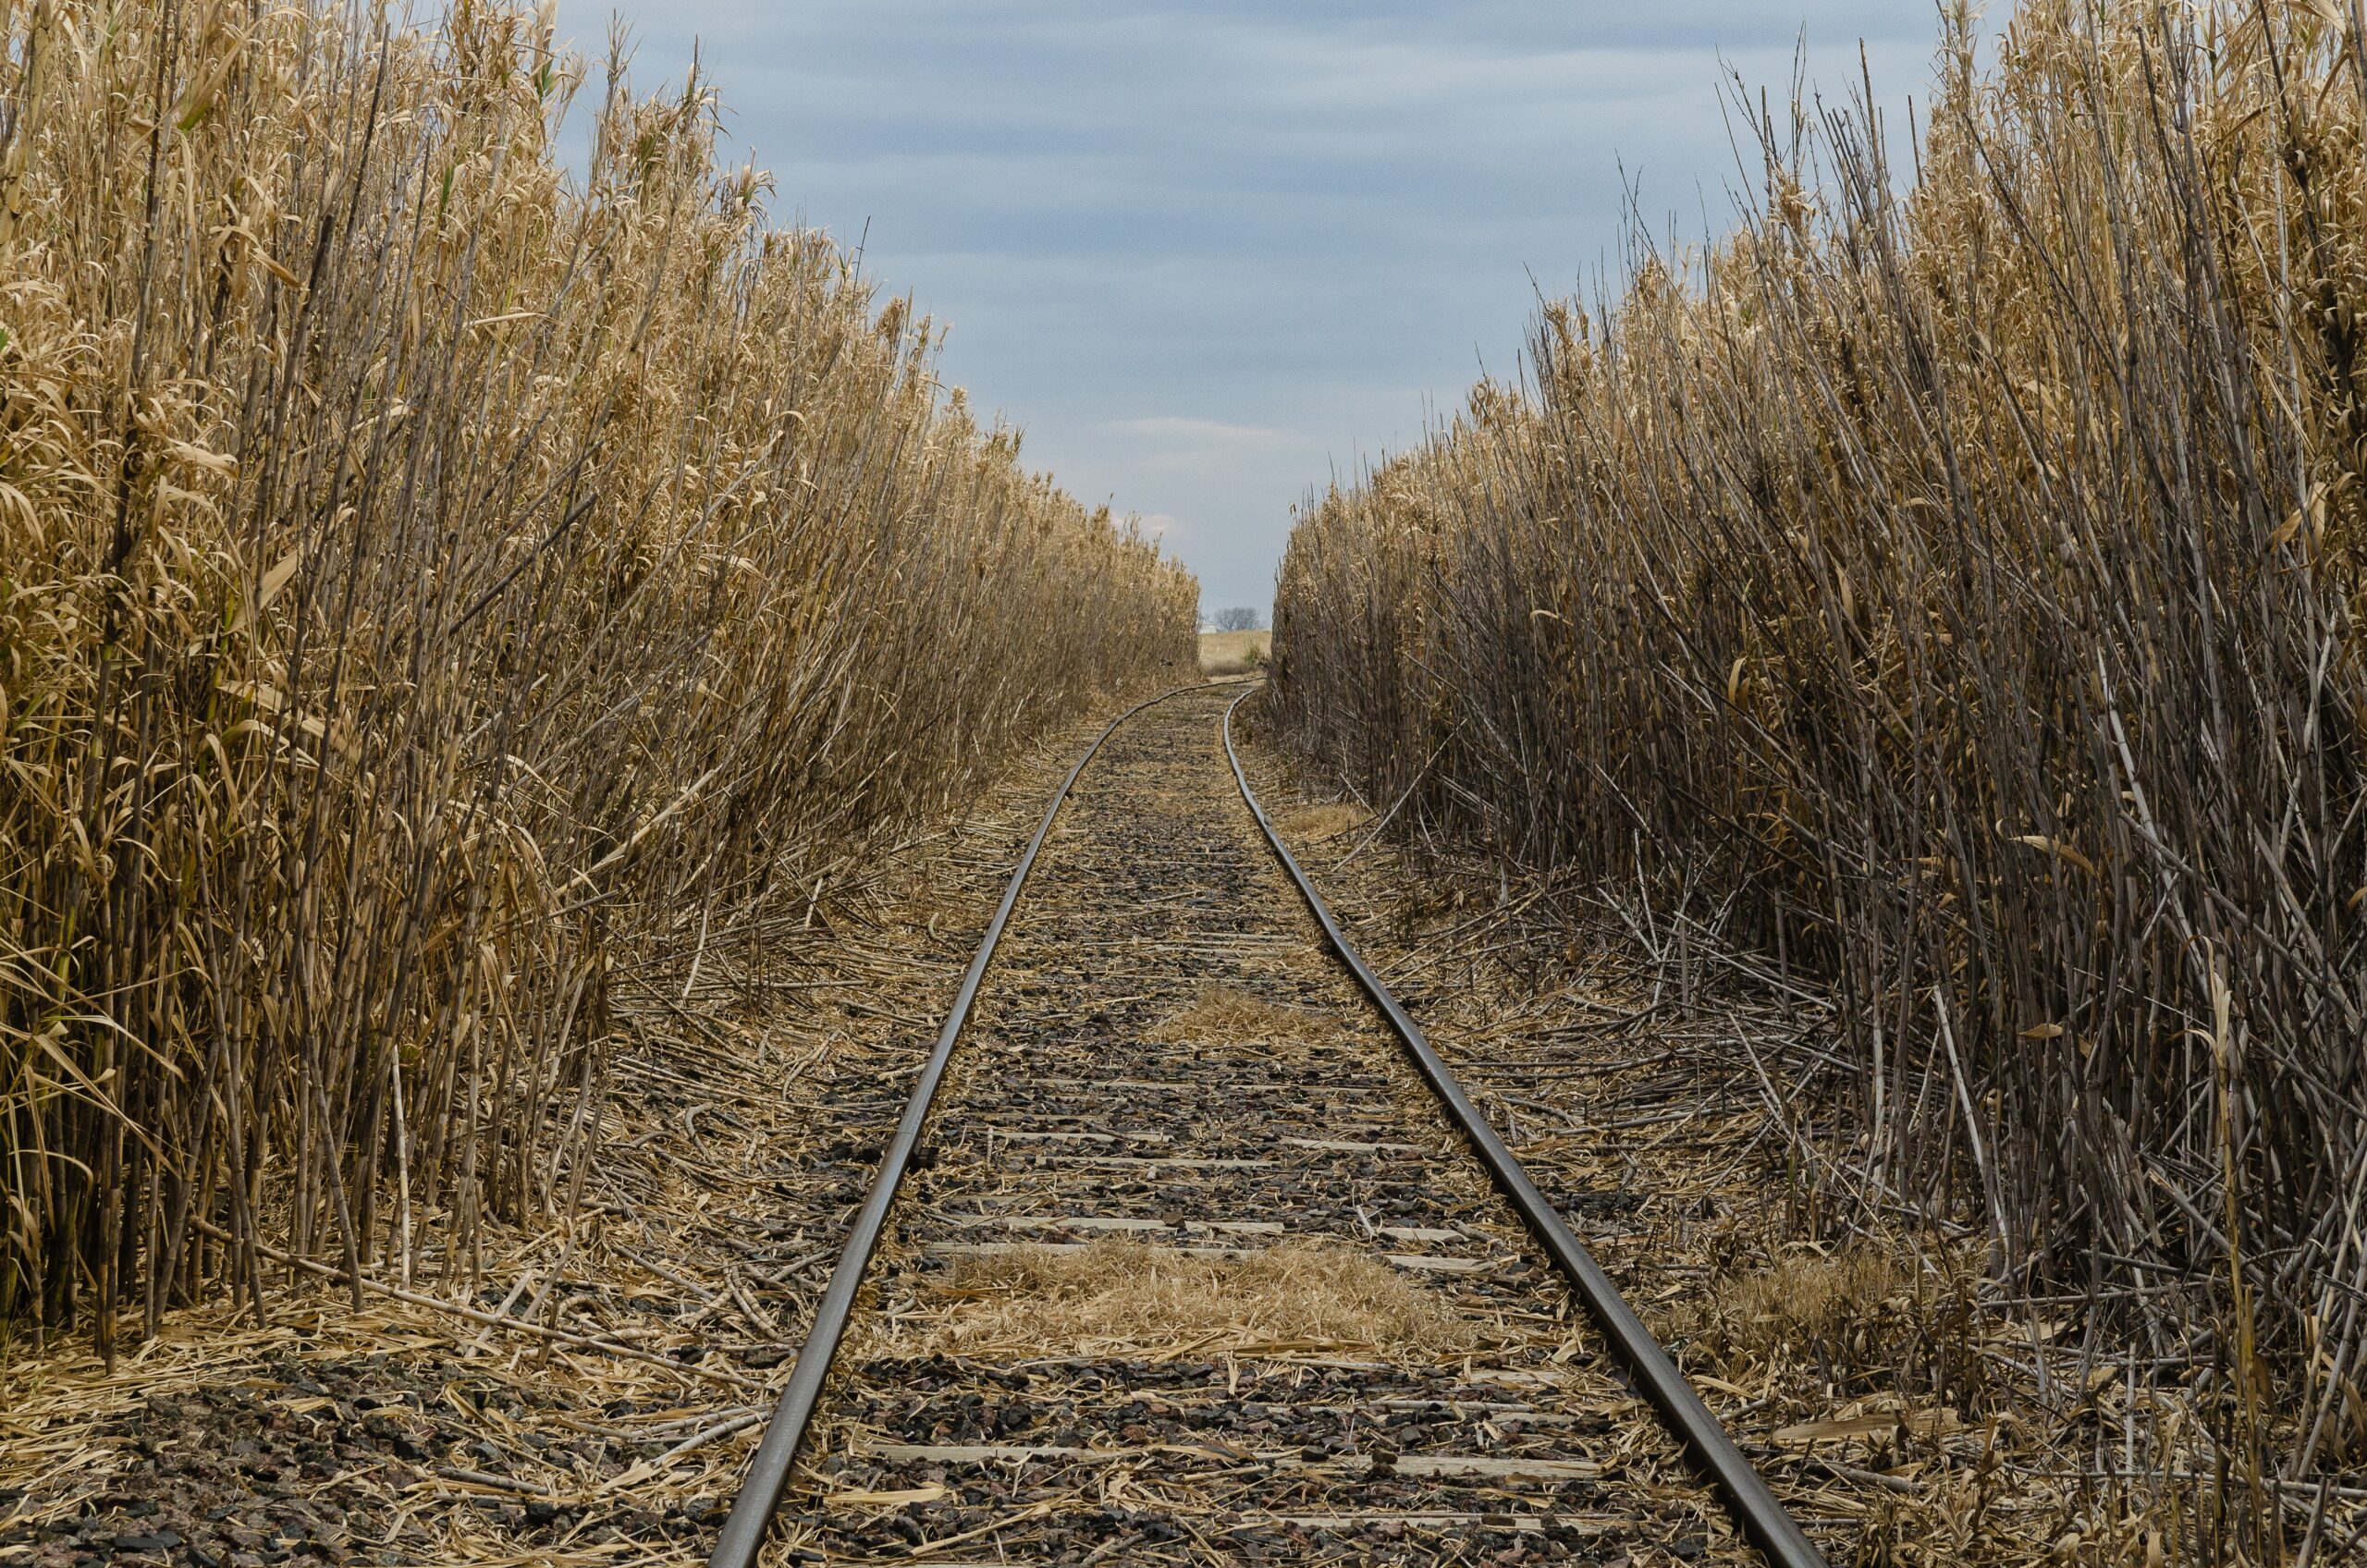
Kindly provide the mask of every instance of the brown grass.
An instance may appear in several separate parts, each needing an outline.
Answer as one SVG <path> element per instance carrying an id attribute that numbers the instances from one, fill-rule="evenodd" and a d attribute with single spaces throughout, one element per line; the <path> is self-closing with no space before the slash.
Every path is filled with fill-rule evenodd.
<path id="1" fill-rule="evenodd" d="M 930 1348 L 950 1354 L 1109 1354 L 1315 1352 L 1441 1354 L 1474 1348 L 1473 1329 L 1447 1301 L 1367 1252 L 1342 1245 L 1287 1243 L 1220 1257 L 1112 1237 L 1069 1254 L 1036 1247 L 959 1259 L 940 1294 L 950 1305 L 929 1330 Z"/>
<path id="2" fill-rule="evenodd" d="M 566 171 L 558 125 L 587 72 L 553 50 L 551 18 L 500 1 L 449 8 L 440 31 L 380 30 L 368 8 L 188 3 L 109 8 L 44 3 L 0 12 L 0 1324 L 92 1322 L 111 1350 L 120 1308 L 153 1333 L 163 1308 L 229 1283 L 259 1304 L 264 1234 L 305 1256 L 472 1278 L 484 1219 L 540 1222 L 580 1194 L 606 1059 L 631 1018 L 788 956 L 828 929 L 832 896 L 881 838 L 947 809 L 1047 727 L 1188 668 L 1195 584 L 1130 528 L 1059 493 L 933 374 L 937 333 L 901 300 L 880 300 L 826 237 L 769 227 L 763 174 L 717 164 L 714 100 L 697 80 L 639 101 L 611 58 L 581 178 Z"/>
<path id="3" fill-rule="evenodd" d="M 1942 1268 L 1919 1268 L 1893 1250 L 1858 1243 L 1826 1254 L 1804 1249 L 1765 1268 L 1719 1278 L 1704 1297 L 1678 1303 L 1659 1315 L 1654 1329 L 1671 1343 L 1684 1345 L 1689 1364 L 1711 1370 L 1730 1383 L 1753 1388 L 1784 1384 L 1805 1373 L 1831 1402 L 1905 1391 L 1933 1406 L 1973 1415 L 1987 1406 L 1992 1381 L 1981 1357 L 1971 1268 L 1957 1261 Z"/>
<path id="4" fill-rule="evenodd" d="M 1327 1044 L 1338 1041 L 1341 1033 L 1337 1021 L 1323 1013 L 1271 1002 L 1248 991 L 1206 983 L 1198 988 L 1192 1002 L 1155 1025 L 1148 1037 L 1156 1040 L 1204 1044 Z"/>
<path id="5" fill-rule="evenodd" d="M 1355 802 L 1341 802 L 1318 804 L 1285 813 L 1281 825 L 1289 835 L 1314 841 L 1328 839 L 1364 827 L 1373 819 L 1373 812 Z"/>
<path id="6" fill-rule="evenodd" d="M 1214 676 L 1237 675 L 1262 669 L 1270 659 L 1272 633 L 1267 631 L 1205 632 L 1198 634 L 1198 660 L 1202 673 Z"/>

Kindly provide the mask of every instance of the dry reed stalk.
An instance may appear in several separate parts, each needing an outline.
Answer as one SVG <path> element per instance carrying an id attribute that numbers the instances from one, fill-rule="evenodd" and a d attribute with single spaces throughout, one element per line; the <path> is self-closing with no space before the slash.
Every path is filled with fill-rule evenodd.
<path id="1" fill-rule="evenodd" d="M 347 6 L 39 2 L 0 18 L 0 1321 L 44 1331 L 84 1318 L 111 1353 L 123 1309 L 149 1334 L 167 1305 L 228 1284 L 260 1305 L 269 1252 L 412 1278 L 422 1258 L 468 1280 L 482 1221 L 567 1211 L 580 1197 L 619 1010 L 765 969 L 871 848 L 966 795 L 1023 742 L 1095 703 L 1190 668 L 1196 589 L 1148 541 L 1023 468 L 1014 432 L 981 423 L 933 377 L 934 330 L 900 299 L 881 305 L 825 236 L 766 227 L 762 173 L 717 167 L 705 85 L 636 100 L 612 48 L 582 179 L 563 168 L 558 127 L 587 73 L 554 49 L 552 12 L 467 0 L 430 31 Z"/>
<path id="2" fill-rule="evenodd" d="M 1863 105 L 1738 106 L 1764 162 L 1736 234 L 1697 256 L 1666 256 L 1637 236 L 1623 297 L 1593 312 L 1551 305 L 1534 334 L 1531 386 L 1482 385 L 1453 428 L 1306 509 L 1279 584 L 1272 722 L 1282 741 L 1417 831 L 1458 834 L 1515 863 L 1612 885 L 1682 887 L 1727 910 L 1727 931 L 1838 993 L 1845 1037 L 1817 1076 L 1826 1167 L 1859 1172 L 1869 1198 L 1984 1232 L 1992 1274 L 2017 1287 L 2087 1292 L 2091 1332 L 2126 1329 L 2163 1365 L 2195 1363 L 2221 1481 L 2194 1489 L 2179 1550 L 2260 1562 L 2305 1555 L 2309 1487 L 2367 1458 L 2367 684 L 2355 622 L 2367 594 L 2367 398 L 2358 317 L 2367 302 L 2367 23 L 2355 5 L 2027 3 L 1983 75 L 1964 17 L 1951 17 L 1911 173 Z"/>

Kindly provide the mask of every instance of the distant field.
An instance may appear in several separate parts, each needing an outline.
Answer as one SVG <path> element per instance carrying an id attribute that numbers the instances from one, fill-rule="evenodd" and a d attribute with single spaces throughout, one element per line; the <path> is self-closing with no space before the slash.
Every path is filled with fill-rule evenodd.
<path id="1" fill-rule="evenodd" d="M 1270 655 L 1271 631 L 1250 631 L 1203 632 L 1199 636 L 1199 664 L 1205 674 L 1219 675 L 1245 673 L 1254 662 L 1262 663 Z"/>

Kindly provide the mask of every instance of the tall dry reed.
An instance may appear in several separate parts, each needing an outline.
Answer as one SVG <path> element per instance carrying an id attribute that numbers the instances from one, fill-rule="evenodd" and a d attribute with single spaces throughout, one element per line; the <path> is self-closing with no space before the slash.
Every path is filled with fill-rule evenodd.
<path id="1" fill-rule="evenodd" d="M 553 20 L 498 0 L 460 0 L 433 31 L 362 6 L 40 0 L 0 16 L 0 1323 L 153 1327 L 168 1303 L 260 1277 L 259 1236 L 360 1267 L 464 1262 L 483 1220 L 563 1207 L 583 1168 L 612 1009 L 663 974 L 686 992 L 701 964 L 759 957 L 809 923 L 825 884 L 877 835 L 946 808 L 1030 738 L 1100 699 L 1190 668 L 1195 586 L 1150 545 L 1024 471 L 1012 433 L 981 425 L 933 379 L 933 332 L 899 300 L 881 306 L 827 238 L 767 227 L 760 174 L 718 167 L 705 87 L 636 101 L 612 56 L 582 177 L 565 169 L 558 127 L 586 72 L 553 50 Z"/>
<path id="2" fill-rule="evenodd" d="M 2367 560 L 2367 50 L 2358 5 L 2028 3 L 1983 72 L 1963 17 L 1949 22 L 1933 103 L 1910 145 L 1851 109 L 1735 107 L 1761 165 L 1734 236 L 1689 257 L 1635 239 L 1623 295 L 1593 316 L 1565 302 L 1542 312 L 1523 386 L 1482 386 L 1451 429 L 1306 508 L 1280 576 L 1272 710 L 1282 739 L 1408 822 L 1576 878 L 1689 890 L 1740 937 L 1826 980 L 1846 1001 L 1846 1036 L 1822 1079 L 1829 1160 L 1883 1210 L 1959 1221 L 1985 1239 L 2001 1280 L 2091 1292 L 2170 1366 L 2201 1365 L 2197 1404 L 2253 1498 L 2210 1504 L 2185 1538 L 2265 1562 L 2284 1550 L 2279 1504 L 2367 1462 L 2367 677 L 2358 629 Z"/>

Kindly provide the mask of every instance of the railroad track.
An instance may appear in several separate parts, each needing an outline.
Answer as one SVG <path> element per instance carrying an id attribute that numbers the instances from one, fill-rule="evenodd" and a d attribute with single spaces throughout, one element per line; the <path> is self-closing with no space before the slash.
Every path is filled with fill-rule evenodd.
<path id="1" fill-rule="evenodd" d="M 970 969 L 816 1314 L 815 1326 L 710 1562 L 923 1561 L 934 1563 L 1749 1562 L 1821 1568 L 1821 1560 L 1483 1121 L 1416 1027 L 1349 949 L 1257 805 L 1230 742 L 1235 688 L 1197 688 L 1153 700 L 1113 723 L 1056 793 Z"/>

